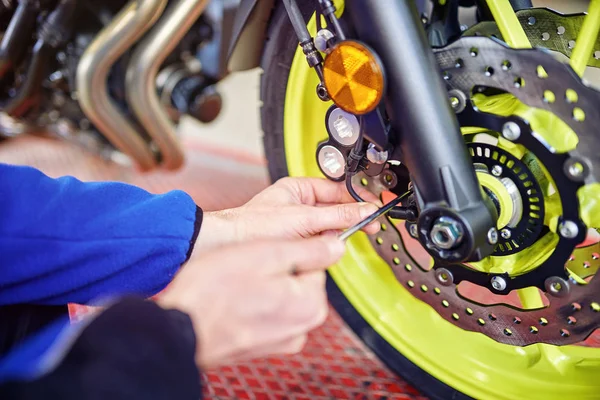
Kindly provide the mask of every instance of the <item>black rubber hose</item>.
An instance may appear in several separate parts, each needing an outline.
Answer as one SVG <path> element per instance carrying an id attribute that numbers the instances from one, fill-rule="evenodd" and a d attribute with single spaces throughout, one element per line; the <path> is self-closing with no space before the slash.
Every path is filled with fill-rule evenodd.
<path id="1" fill-rule="evenodd" d="M 34 0 L 21 0 L 5 32 L 0 45 L 0 79 L 12 68 L 23 60 L 36 20 L 38 13 L 38 1 Z"/>
<path id="2" fill-rule="evenodd" d="M 48 17 L 40 28 L 38 35 L 38 39 L 33 48 L 31 62 L 27 70 L 26 76 L 24 81 L 17 93 L 4 107 L 4 111 L 14 117 L 20 117 L 39 101 L 43 81 L 47 75 L 49 66 L 57 48 L 58 48 L 68 41 L 72 28 L 76 4 L 76 0 L 63 0 Z"/>

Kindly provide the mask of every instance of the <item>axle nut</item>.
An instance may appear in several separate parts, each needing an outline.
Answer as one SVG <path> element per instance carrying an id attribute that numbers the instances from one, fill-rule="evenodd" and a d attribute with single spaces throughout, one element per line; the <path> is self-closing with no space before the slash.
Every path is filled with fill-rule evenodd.
<path id="1" fill-rule="evenodd" d="M 441 217 L 436 220 L 430 233 L 430 237 L 435 246 L 441 249 L 446 250 L 452 249 L 461 243 L 464 235 L 462 227 L 458 221 L 448 217 Z"/>

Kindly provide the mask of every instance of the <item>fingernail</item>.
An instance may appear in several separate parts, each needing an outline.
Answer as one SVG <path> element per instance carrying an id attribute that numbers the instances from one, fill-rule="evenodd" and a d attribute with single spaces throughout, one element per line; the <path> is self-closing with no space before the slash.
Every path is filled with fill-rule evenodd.
<path id="1" fill-rule="evenodd" d="M 366 218 L 377 211 L 379 209 L 374 204 L 370 203 L 361 203 L 361 207 L 359 213 L 362 219 Z"/>
<path id="2" fill-rule="evenodd" d="M 346 251 L 346 247 L 344 242 L 335 238 L 327 238 L 327 243 L 333 256 L 337 258 L 341 257 L 345 252 Z"/>

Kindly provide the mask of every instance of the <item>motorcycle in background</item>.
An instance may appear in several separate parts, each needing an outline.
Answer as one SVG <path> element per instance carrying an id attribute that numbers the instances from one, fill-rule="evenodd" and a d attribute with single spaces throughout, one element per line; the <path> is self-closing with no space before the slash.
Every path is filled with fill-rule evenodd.
<path id="1" fill-rule="evenodd" d="M 438 0 L 429 2 L 409 0 L 151 0 L 95 2 L 91 0 L 1 0 L 0 10 L 3 32 L 0 47 L 0 80 L 4 87 L 0 118 L 0 132 L 5 138 L 42 131 L 83 145 L 95 153 L 115 160 L 123 154 L 143 170 L 179 168 L 185 155 L 176 133 L 177 120 L 186 114 L 208 123 L 216 118 L 222 105 L 216 84 L 232 72 L 262 68 L 260 98 L 265 151 L 272 180 L 287 176 L 321 176 L 344 183 L 357 201 L 362 201 L 354 187 L 363 185 L 387 202 L 402 197 L 383 222 L 379 235 L 356 235 L 348 241 L 348 255 L 330 271 L 327 287 L 332 304 L 357 335 L 393 370 L 433 399 L 597 399 L 599 394 L 600 346 L 595 331 L 600 322 L 600 282 L 594 278 L 600 264 L 600 245 L 595 229 L 600 227 L 600 93 L 585 80 L 585 73 L 600 66 L 600 0 L 590 0 L 587 13 L 563 14 L 525 0 Z M 469 24 L 461 20 L 465 10 L 474 16 Z"/>

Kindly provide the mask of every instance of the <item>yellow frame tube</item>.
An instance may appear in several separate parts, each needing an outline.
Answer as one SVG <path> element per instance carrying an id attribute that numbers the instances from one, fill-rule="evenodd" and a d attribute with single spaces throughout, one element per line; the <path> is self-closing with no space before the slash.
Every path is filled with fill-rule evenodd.
<path id="1" fill-rule="evenodd" d="M 595 46 L 600 30 L 600 0 L 591 0 L 588 10 L 587 16 L 585 18 L 580 32 L 577 38 L 575 47 L 571 55 L 570 62 L 571 66 L 579 76 L 583 76 L 587 65 Z"/>

